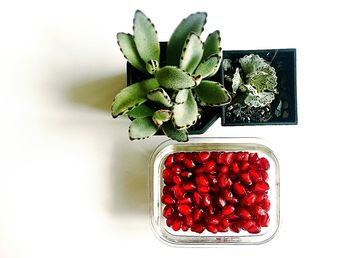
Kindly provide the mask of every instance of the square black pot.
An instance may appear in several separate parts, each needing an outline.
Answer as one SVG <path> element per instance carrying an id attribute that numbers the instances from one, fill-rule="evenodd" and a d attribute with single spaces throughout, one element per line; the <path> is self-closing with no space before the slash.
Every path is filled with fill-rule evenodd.
<path id="1" fill-rule="evenodd" d="M 239 59 L 250 54 L 256 54 L 265 59 L 266 61 L 271 62 L 271 66 L 275 68 L 277 77 L 277 89 L 279 93 L 271 104 L 271 108 L 269 111 L 272 117 L 267 121 L 241 121 L 235 117 L 236 116 L 229 111 L 232 107 L 230 103 L 222 108 L 221 119 L 222 126 L 236 126 L 259 125 L 294 125 L 298 123 L 297 114 L 297 96 L 296 73 L 296 49 L 269 49 L 265 50 L 253 50 L 223 51 L 223 59 L 230 59 L 234 68 L 239 67 Z M 231 92 L 231 85 L 224 81 L 224 85 L 227 90 Z M 222 68 L 222 77 L 226 76 L 224 71 Z"/>
<path id="2" fill-rule="evenodd" d="M 221 107 L 198 107 L 202 109 L 201 116 L 197 123 L 188 129 L 189 134 L 202 134 L 207 131 L 210 126 L 219 118 L 221 111 Z M 148 74 L 141 72 L 135 68 L 129 63 L 127 61 L 127 86 L 137 82 L 147 79 L 152 78 L 152 76 Z M 165 66 L 165 56 L 166 52 L 167 42 L 160 42 L 160 47 L 161 51 L 160 58 L 160 66 Z M 222 65 L 219 70 L 215 75 L 208 79 L 219 82 L 219 83 L 223 84 L 223 80 Z M 163 135 L 163 133 L 160 129 L 157 133 L 157 135 Z"/>

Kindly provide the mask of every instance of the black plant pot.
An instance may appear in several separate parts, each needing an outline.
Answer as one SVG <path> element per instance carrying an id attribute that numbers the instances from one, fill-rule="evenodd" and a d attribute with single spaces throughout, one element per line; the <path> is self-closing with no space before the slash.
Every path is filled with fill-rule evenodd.
<path id="1" fill-rule="evenodd" d="M 265 109 L 249 110 L 249 112 L 256 112 L 257 114 L 252 114 L 252 119 L 250 118 L 239 116 L 233 112 L 233 107 L 232 103 L 222 107 L 221 120 L 223 126 L 235 126 L 258 125 L 290 125 L 297 124 L 297 100 L 296 77 L 296 49 L 270 49 L 266 50 L 251 50 L 229 51 L 223 51 L 223 59 L 230 59 L 234 68 L 239 67 L 239 59 L 246 55 L 252 54 L 256 54 L 265 59 L 266 61 L 271 62 L 271 66 L 275 68 L 277 77 L 277 87 L 278 93 L 269 107 Z M 226 89 L 230 92 L 232 91 L 231 85 L 225 80 L 224 84 Z M 225 72 L 222 68 L 222 77 L 225 77 Z"/>
<path id="2" fill-rule="evenodd" d="M 203 111 L 199 112 L 201 113 L 200 119 L 198 119 L 197 123 L 188 129 L 189 134 L 201 134 L 205 133 L 210 126 L 219 118 L 221 111 L 221 107 L 204 107 L 198 106 Z M 135 68 L 129 63 L 127 63 L 127 86 L 137 82 L 147 79 L 152 78 L 152 76 L 148 74 L 141 72 Z M 165 66 L 165 57 L 167 42 L 160 42 L 161 55 L 160 58 L 160 66 Z M 210 80 L 219 82 L 223 85 L 223 80 L 222 65 L 218 72 L 214 76 L 210 78 Z M 163 133 L 160 129 L 157 133 L 157 135 L 163 135 Z"/>

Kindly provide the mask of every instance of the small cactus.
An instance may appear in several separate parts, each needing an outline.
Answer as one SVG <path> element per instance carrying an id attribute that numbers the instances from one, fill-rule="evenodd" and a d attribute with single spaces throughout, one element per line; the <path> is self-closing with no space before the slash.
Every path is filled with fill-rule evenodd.
<path id="1" fill-rule="evenodd" d="M 112 105 L 112 116 L 115 118 L 126 113 L 132 121 L 129 130 L 130 140 L 147 138 L 155 134 L 158 130 L 162 130 L 169 138 L 179 141 L 188 141 L 187 129 L 196 123 L 199 116 L 199 106 L 212 106 L 225 105 L 231 101 L 231 97 L 227 90 L 219 83 L 205 79 L 214 75 L 219 68 L 222 58 L 221 40 L 219 30 L 209 34 L 206 40 L 202 42 L 200 37 L 207 19 L 207 14 L 202 12 L 191 14 L 180 23 L 173 33 L 168 43 L 166 55 L 165 66 L 160 67 L 160 49 L 155 26 L 141 11 L 137 10 L 134 17 L 133 35 L 125 33 L 118 33 L 117 38 L 120 49 L 130 64 L 140 71 L 151 76 L 151 78 L 131 85 L 123 89 L 115 98 Z"/>

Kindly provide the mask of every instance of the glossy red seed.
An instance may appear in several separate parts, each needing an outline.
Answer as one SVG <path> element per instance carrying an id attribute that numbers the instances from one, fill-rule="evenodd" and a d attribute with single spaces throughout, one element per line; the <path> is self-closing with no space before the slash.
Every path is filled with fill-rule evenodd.
<path id="1" fill-rule="evenodd" d="M 212 192 L 213 194 L 219 192 L 221 188 L 217 185 L 214 185 L 210 187 L 211 194 Z"/>
<path id="2" fill-rule="evenodd" d="M 262 170 L 260 168 L 260 165 L 256 163 L 250 163 L 249 168 L 250 169 L 258 171 Z"/>
<path id="3" fill-rule="evenodd" d="M 237 162 L 233 162 L 231 165 L 231 170 L 234 172 L 232 173 L 238 174 L 240 170 L 239 166 Z"/>
<path id="4" fill-rule="evenodd" d="M 217 179 L 216 175 L 210 175 L 212 174 L 208 175 L 209 184 L 212 185 L 212 186 L 217 184 Z"/>
<path id="5" fill-rule="evenodd" d="M 169 195 L 163 195 L 161 199 L 162 203 L 167 204 L 174 204 L 175 202 L 175 200 Z"/>
<path id="6" fill-rule="evenodd" d="M 252 179 L 250 177 L 249 173 L 245 172 L 247 173 L 241 173 L 240 176 L 242 182 L 247 185 L 251 185 L 252 183 Z"/>
<path id="7" fill-rule="evenodd" d="M 179 185 L 176 185 L 171 188 L 171 189 L 173 193 L 175 198 L 178 199 L 179 199 L 183 198 L 184 192 Z"/>
<path id="8" fill-rule="evenodd" d="M 233 186 L 235 192 L 240 196 L 242 196 L 246 194 L 246 190 L 244 186 L 239 182 L 235 182 Z"/>
<path id="9" fill-rule="evenodd" d="M 173 182 L 176 184 L 181 184 L 182 182 L 182 180 L 180 176 L 176 174 L 176 175 L 173 176 Z"/>
<path id="10" fill-rule="evenodd" d="M 240 232 L 240 227 L 238 223 L 231 223 L 230 227 L 229 227 L 231 231 L 238 233 Z"/>
<path id="11" fill-rule="evenodd" d="M 216 226 L 214 225 L 207 225 L 206 229 L 210 232 L 216 234 L 218 231 Z"/>
<path id="12" fill-rule="evenodd" d="M 183 168 L 178 164 L 173 164 L 171 168 L 172 172 L 177 174 L 181 174 L 179 173 L 181 172 Z"/>
<path id="13" fill-rule="evenodd" d="M 187 227 L 189 226 L 183 224 L 181 227 L 181 230 L 185 232 L 189 230 L 188 229 L 191 227 Z"/>
<path id="14" fill-rule="evenodd" d="M 208 194 L 203 194 L 202 197 L 203 207 L 209 207 L 212 203 L 212 199 L 210 195 Z"/>
<path id="15" fill-rule="evenodd" d="M 218 154 L 216 158 L 216 163 L 218 164 L 222 164 L 225 162 L 223 160 L 225 156 L 225 154 L 226 153 L 222 152 Z"/>
<path id="16" fill-rule="evenodd" d="M 185 156 L 185 154 L 183 153 L 176 153 L 175 155 L 174 153 L 174 158 L 175 162 L 180 162 L 184 160 Z"/>
<path id="17" fill-rule="evenodd" d="M 195 164 L 192 159 L 188 158 L 184 158 L 183 163 L 184 167 L 189 168 L 187 169 L 194 168 L 195 166 Z"/>
<path id="18" fill-rule="evenodd" d="M 198 221 L 201 220 L 202 217 L 204 212 L 203 211 L 202 209 L 195 208 L 192 213 L 193 219 L 194 221 Z"/>
<path id="19" fill-rule="evenodd" d="M 216 165 L 216 163 L 212 160 L 208 160 L 210 161 L 206 161 L 204 164 L 204 169 L 206 172 L 210 172 L 214 170 Z"/>
<path id="20" fill-rule="evenodd" d="M 163 189 L 163 195 L 170 195 L 171 194 L 171 190 L 170 186 L 164 186 Z"/>
<path id="21" fill-rule="evenodd" d="M 187 191 L 191 191 L 195 189 L 196 189 L 196 187 L 194 183 L 190 182 L 184 182 L 182 186 L 183 190 Z"/>
<path id="22" fill-rule="evenodd" d="M 193 176 L 192 172 L 186 171 L 184 171 L 180 173 L 180 176 L 183 178 L 187 179 L 191 178 L 192 174 Z"/>
<path id="23" fill-rule="evenodd" d="M 220 173 L 218 176 L 218 186 L 222 188 L 225 188 L 227 183 L 228 178 L 227 175 L 227 174 Z"/>
<path id="24" fill-rule="evenodd" d="M 259 201 L 259 204 L 266 212 L 270 210 L 270 204 L 271 206 L 270 200 L 266 198 L 267 199 L 263 199 L 260 203 Z"/>
<path id="25" fill-rule="evenodd" d="M 269 215 L 266 213 L 258 217 L 258 224 L 262 227 L 267 227 L 269 223 L 270 219 L 269 220 Z"/>
<path id="26" fill-rule="evenodd" d="M 217 231 L 220 232 L 228 232 L 229 228 L 227 226 L 226 228 L 221 225 L 217 225 Z"/>
<path id="27" fill-rule="evenodd" d="M 256 225 L 254 225 L 249 228 L 248 229 L 247 231 L 252 234 L 256 234 L 260 233 L 261 229 L 258 225 L 254 224 Z"/>
<path id="28" fill-rule="evenodd" d="M 188 215 L 184 217 L 184 223 L 186 226 L 191 227 L 193 224 L 193 219 L 191 215 Z"/>
<path id="29" fill-rule="evenodd" d="M 233 194 L 229 189 L 225 189 L 224 191 L 223 189 L 222 195 L 225 200 L 229 202 L 231 202 L 235 199 Z"/>
<path id="30" fill-rule="evenodd" d="M 198 162 L 202 163 L 208 160 L 210 156 L 210 153 L 208 152 L 201 152 L 199 153 L 197 158 Z"/>
<path id="31" fill-rule="evenodd" d="M 163 214 L 165 218 L 167 218 L 171 216 L 172 214 L 173 216 L 174 210 L 173 206 L 169 205 L 167 205 L 164 207 Z"/>
<path id="32" fill-rule="evenodd" d="M 267 195 L 264 193 L 256 193 L 256 197 L 257 195 L 256 199 L 256 203 L 258 203 L 262 201 L 263 199 L 267 198 Z"/>
<path id="33" fill-rule="evenodd" d="M 192 201 L 190 197 L 185 197 L 187 198 L 180 199 L 178 200 L 178 204 L 188 204 L 186 205 L 192 204 Z"/>
<path id="34" fill-rule="evenodd" d="M 226 200 L 222 197 L 218 197 L 217 202 L 218 206 L 222 208 L 223 207 L 226 205 Z"/>
<path id="35" fill-rule="evenodd" d="M 256 192 L 267 192 L 265 191 L 269 190 L 269 185 L 265 182 L 257 182 L 254 186 L 253 190 Z"/>
<path id="36" fill-rule="evenodd" d="M 172 171 L 169 169 L 164 169 L 162 175 L 162 176 L 164 179 L 169 177 L 173 175 Z"/>
<path id="37" fill-rule="evenodd" d="M 249 160 L 249 152 L 243 152 L 243 160 L 244 162 L 248 162 Z"/>
<path id="38" fill-rule="evenodd" d="M 213 206 L 210 206 L 206 208 L 206 210 L 207 214 L 212 215 L 216 214 L 215 213 L 215 210 Z"/>
<path id="39" fill-rule="evenodd" d="M 199 224 L 193 224 L 191 227 L 191 231 L 201 234 L 199 233 L 202 233 L 204 230 L 205 229 L 203 225 Z"/>
<path id="40" fill-rule="evenodd" d="M 167 167 L 171 167 L 173 163 L 173 155 L 169 155 L 166 159 L 164 163 L 165 166 Z"/>
<path id="41" fill-rule="evenodd" d="M 193 202 L 196 206 L 200 206 L 201 204 L 202 197 L 201 196 L 198 192 L 194 192 L 192 198 L 193 196 Z"/>
<path id="42" fill-rule="evenodd" d="M 209 193 L 210 189 L 210 187 L 208 186 L 199 186 L 198 188 L 198 192 L 202 194 L 207 193 Z"/>
<path id="43" fill-rule="evenodd" d="M 207 186 L 209 185 L 209 181 L 207 177 L 205 175 L 199 174 L 201 175 L 196 176 L 195 181 L 198 187 L 199 186 Z"/>
<path id="44" fill-rule="evenodd" d="M 232 152 L 227 152 L 226 154 L 225 152 L 223 159 L 223 163 L 226 165 L 230 165 L 232 162 L 234 157 L 234 153 Z"/>
<path id="45" fill-rule="evenodd" d="M 204 166 L 200 166 L 202 167 L 199 167 L 194 170 L 195 174 L 199 174 L 204 172 L 205 170 Z"/>
<path id="46" fill-rule="evenodd" d="M 266 182 L 267 180 L 268 182 L 268 173 L 264 170 L 260 171 L 260 172 L 262 180 Z"/>
<path id="47" fill-rule="evenodd" d="M 262 180 L 260 173 L 254 170 L 249 170 L 249 172 L 248 173 L 253 183 L 255 183 L 261 180 Z"/>
<path id="48" fill-rule="evenodd" d="M 222 208 L 222 212 L 221 213 L 226 216 L 232 214 L 234 211 L 235 210 L 233 206 L 231 205 L 226 205 L 226 206 Z"/>
<path id="49" fill-rule="evenodd" d="M 172 227 L 170 226 L 174 223 L 175 219 L 174 216 L 170 216 L 170 217 L 166 219 L 166 223 L 168 227 Z"/>
<path id="50" fill-rule="evenodd" d="M 250 153 L 249 156 L 249 162 L 252 163 L 257 163 L 259 161 L 259 157 L 258 157 L 257 153 Z"/>
<path id="51" fill-rule="evenodd" d="M 171 226 L 174 231 L 178 231 L 181 227 L 182 223 L 181 220 L 177 219 L 175 220 L 174 220 L 173 224 Z"/>
<path id="52" fill-rule="evenodd" d="M 252 210 L 255 216 L 260 216 L 266 213 L 265 210 L 258 205 L 255 205 Z"/>
<path id="53" fill-rule="evenodd" d="M 241 166 L 241 170 L 243 171 L 247 171 L 249 169 L 250 165 L 251 164 L 247 162 L 243 162 Z"/>
<path id="54" fill-rule="evenodd" d="M 270 167 L 269 161 L 264 157 L 263 156 L 260 160 L 260 166 L 262 170 L 268 170 Z"/>
<path id="55" fill-rule="evenodd" d="M 256 194 L 254 193 L 250 193 L 248 194 L 241 200 L 241 204 L 243 205 L 250 206 L 253 204 L 254 204 L 254 203 L 256 199 Z"/>
<path id="56" fill-rule="evenodd" d="M 248 220 L 244 222 L 242 226 L 242 229 L 247 230 L 251 227 L 255 225 L 255 222 L 252 220 Z"/>
<path id="57" fill-rule="evenodd" d="M 233 213 L 227 216 L 227 220 L 228 219 L 231 221 L 229 222 L 236 221 L 240 220 L 240 217 L 237 215 Z"/>
<path id="58" fill-rule="evenodd" d="M 228 173 L 229 169 L 230 168 L 226 165 L 223 165 L 219 167 L 219 173 L 224 173 L 224 174 Z"/>
<path id="59" fill-rule="evenodd" d="M 248 210 L 244 208 L 239 208 L 236 213 L 236 215 L 237 215 L 243 219 L 251 219 L 252 217 L 252 216 Z"/>
<path id="60" fill-rule="evenodd" d="M 192 210 L 190 206 L 189 205 L 181 204 L 179 205 L 178 206 L 178 211 L 183 215 L 187 215 L 191 214 Z"/>
<path id="61" fill-rule="evenodd" d="M 207 220 L 209 224 L 218 225 L 220 222 L 220 220 L 215 216 L 210 216 Z"/>
<path id="62" fill-rule="evenodd" d="M 224 228 L 228 228 L 230 224 L 229 221 L 229 219 L 227 218 L 221 218 L 220 223 L 220 225 Z"/>
<path id="63" fill-rule="evenodd" d="M 244 157 L 243 154 L 243 152 L 237 152 L 236 155 L 236 160 L 238 161 L 242 161 Z"/>

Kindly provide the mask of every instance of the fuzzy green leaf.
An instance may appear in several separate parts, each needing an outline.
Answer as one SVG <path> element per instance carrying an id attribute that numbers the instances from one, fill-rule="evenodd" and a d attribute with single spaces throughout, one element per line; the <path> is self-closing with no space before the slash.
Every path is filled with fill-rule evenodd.
<path id="1" fill-rule="evenodd" d="M 242 58 L 239 59 L 239 62 L 245 74 L 248 74 L 259 70 L 268 69 L 269 65 L 264 59 L 257 55 L 251 54 L 249 55 L 247 55 Z"/>
<path id="2" fill-rule="evenodd" d="M 247 75 L 247 82 L 251 85 L 255 87 L 258 93 L 265 91 L 269 91 L 276 92 L 277 80 L 277 78 L 274 67 L 269 67 L 262 70 L 258 70 L 251 73 Z"/>
<path id="3" fill-rule="evenodd" d="M 186 18 L 180 23 L 172 34 L 170 39 L 168 43 L 166 57 L 166 63 L 169 65 L 178 66 L 184 44 L 188 35 L 192 32 L 200 36 L 200 35 L 203 30 L 206 20 L 207 14 L 202 12 L 198 12 L 190 15 Z"/>
<path id="4" fill-rule="evenodd" d="M 217 106 L 224 105 L 230 102 L 231 101 L 231 97 L 229 93 L 220 83 L 212 81 L 204 80 L 194 89 L 195 94 L 201 105 Z"/>
<path id="5" fill-rule="evenodd" d="M 188 94 L 189 89 L 183 89 L 185 90 L 181 90 L 177 92 L 174 102 L 177 104 L 182 104 L 187 100 Z"/>
<path id="6" fill-rule="evenodd" d="M 198 115 L 198 109 L 197 104 L 192 93 L 193 92 L 189 90 L 187 100 L 182 104 L 175 104 L 173 108 L 173 122 L 176 128 L 179 129 L 183 129 L 188 128 L 196 123 Z"/>
<path id="7" fill-rule="evenodd" d="M 140 105 L 135 107 L 127 113 L 130 118 L 136 118 L 151 117 L 155 111 L 155 110 L 151 108 L 147 105 L 144 103 Z"/>
<path id="8" fill-rule="evenodd" d="M 248 94 L 244 101 L 248 106 L 257 107 L 263 107 L 269 104 L 274 100 L 275 96 L 276 95 L 272 92 L 262 92 L 255 95 L 251 93 Z"/>
<path id="9" fill-rule="evenodd" d="M 153 135 L 157 132 L 158 128 L 153 122 L 152 118 L 148 117 L 144 117 L 146 118 L 138 118 L 132 121 L 130 126 L 129 129 L 129 136 L 130 140 L 134 140 L 136 139 L 138 140 L 147 138 Z"/>
<path id="10" fill-rule="evenodd" d="M 117 36 L 118 44 L 120 48 L 121 51 L 130 64 L 140 71 L 147 73 L 146 69 L 145 68 L 145 63 L 140 56 L 137 50 L 135 43 L 134 38 L 132 35 L 125 33 L 118 33 Z"/>
<path id="11" fill-rule="evenodd" d="M 175 90 L 178 90 L 190 88 L 196 86 L 196 82 L 194 78 L 188 73 L 176 67 L 170 66 L 166 66 L 161 68 L 155 73 L 155 76 L 161 86 L 167 88 Z"/>
<path id="12" fill-rule="evenodd" d="M 210 56 L 216 54 L 222 57 L 222 53 L 221 42 L 220 32 L 218 30 L 208 35 L 208 36 L 204 43 L 204 49 L 203 56 L 203 60 L 207 59 Z"/>
<path id="13" fill-rule="evenodd" d="M 236 70 L 232 80 L 232 93 L 235 94 L 236 94 L 236 92 L 241 85 L 243 85 L 243 81 L 240 75 L 240 71 L 239 68 L 236 68 Z"/>
<path id="14" fill-rule="evenodd" d="M 141 11 L 137 10 L 134 17 L 134 37 L 136 46 L 139 54 L 146 64 L 148 62 L 153 59 L 159 63 L 160 52 L 160 48 L 157 35 L 155 28 L 150 19 L 145 16 Z"/>
<path id="15" fill-rule="evenodd" d="M 200 62 L 202 58 L 203 52 L 203 44 L 199 36 L 194 33 L 190 33 L 184 44 L 181 57 L 180 59 L 180 63 L 179 67 L 184 70 L 192 74 Z"/>
<path id="16" fill-rule="evenodd" d="M 207 59 L 202 61 L 199 65 L 195 72 L 195 75 L 199 75 L 203 78 L 205 78 L 209 76 L 215 72 L 220 65 L 220 61 L 221 59 L 219 55 L 215 54 L 210 56 Z"/>
<path id="17" fill-rule="evenodd" d="M 188 140 L 188 133 L 186 129 L 180 130 L 178 130 L 176 129 L 171 121 L 169 121 L 164 123 L 163 123 L 162 127 L 161 127 L 165 135 L 174 140 L 181 142 L 187 142 Z"/>
<path id="18" fill-rule="evenodd" d="M 155 123 L 157 127 L 160 127 L 163 123 L 164 122 L 169 121 L 172 115 L 172 111 L 168 110 L 158 110 L 153 114 L 152 119 L 154 123 Z"/>
<path id="19" fill-rule="evenodd" d="M 152 79 L 145 80 L 131 85 L 121 90 L 121 92 L 117 94 L 112 104 L 112 108 L 111 109 L 113 118 L 115 118 L 118 116 L 127 112 L 137 105 L 144 103 L 147 99 L 147 93 L 152 90 L 159 87 L 159 85 L 156 79 L 152 78 Z"/>
<path id="20" fill-rule="evenodd" d="M 173 103 L 172 103 L 171 99 L 167 93 L 163 88 L 158 88 L 151 91 L 147 94 L 147 98 L 152 101 L 156 102 L 166 107 L 171 107 Z"/>

